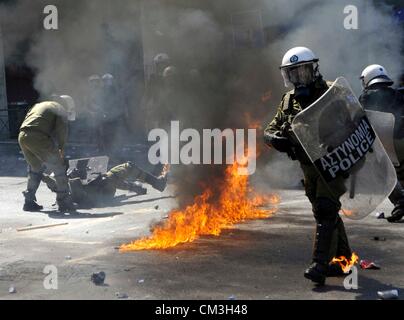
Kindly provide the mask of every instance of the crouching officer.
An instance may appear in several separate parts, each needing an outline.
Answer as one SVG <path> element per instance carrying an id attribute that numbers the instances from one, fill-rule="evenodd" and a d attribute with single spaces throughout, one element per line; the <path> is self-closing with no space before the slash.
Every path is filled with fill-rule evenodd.
<path id="1" fill-rule="evenodd" d="M 331 192 L 297 140 L 291 128 L 292 123 L 296 115 L 313 103 L 326 92 L 332 83 L 324 81 L 319 71 L 318 59 L 310 49 L 303 47 L 299 47 L 289 50 L 284 56 L 281 68 L 281 72 L 287 87 L 294 87 L 294 89 L 284 95 L 274 119 L 266 128 L 264 136 L 266 144 L 281 152 L 287 153 L 292 160 L 299 160 L 304 176 L 306 194 L 312 205 L 314 215 L 316 222 L 316 234 L 313 253 L 313 263 L 305 272 L 304 277 L 323 285 L 327 276 L 343 275 L 339 266 L 331 263 L 333 257 L 340 256 L 351 257 L 352 253 L 345 230 L 344 224 L 339 214 L 341 207 L 339 200 Z M 345 192 L 341 190 L 341 195 Z"/>
<path id="2" fill-rule="evenodd" d="M 362 82 L 363 92 L 359 99 L 363 107 L 368 110 L 390 113 L 395 116 L 394 139 L 394 148 L 400 165 L 395 167 L 397 175 L 398 184 L 389 198 L 394 206 L 391 216 L 386 219 L 390 222 L 398 222 L 404 217 L 404 191 L 402 186 L 404 186 L 404 124 L 403 120 L 404 112 L 404 90 L 396 89 L 392 87 L 394 83 L 383 66 L 379 65 L 370 65 L 364 69 L 360 78 Z"/>
<path id="3" fill-rule="evenodd" d="M 36 194 L 42 179 L 45 168 L 54 173 L 56 185 L 57 201 L 59 211 L 63 212 L 74 211 L 75 207 L 70 196 L 64 156 L 64 150 L 68 134 L 68 120 L 75 120 L 75 105 L 73 99 L 69 96 L 63 95 L 61 96 L 52 96 L 52 101 L 47 101 L 34 105 L 28 113 L 20 128 L 20 133 L 18 139 L 21 149 L 29 167 L 28 176 L 27 189 L 23 193 L 25 200 L 23 210 L 33 212 L 42 210 L 44 208 L 37 204 Z"/>
<path id="4" fill-rule="evenodd" d="M 80 177 L 81 174 L 74 171 L 69 175 L 69 185 L 73 200 L 79 206 L 88 208 L 112 201 L 118 189 L 122 190 L 126 190 L 137 193 L 139 195 L 145 195 L 147 191 L 139 182 L 147 183 L 157 190 L 161 192 L 165 190 L 167 183 L 166 176 L 156 177 L 144 171 L 131 162 L 127 162 L 113 168 L 105 174 L 101 174 L 93 180 L 88 183 L 83 182 Z M 56 181 L 48 175 L 44 175 L 43 181 L 47 184 L 48 188 L 53 191 L 57 188 Z"/>

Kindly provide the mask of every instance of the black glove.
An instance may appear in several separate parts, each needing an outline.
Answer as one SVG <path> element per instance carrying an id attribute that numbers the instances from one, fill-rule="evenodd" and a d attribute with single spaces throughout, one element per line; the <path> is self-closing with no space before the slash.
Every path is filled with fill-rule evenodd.
<path id="1" fill-rule="evenodd" d="M 265 132 L 264 137 L 265 143 L 270 146 L 271 146 L 280 152 L 289 153 L 292 151 L 292 145 L 288 139 L 284 137 L 280 137 L 274 134 L 266 133 Z"/>

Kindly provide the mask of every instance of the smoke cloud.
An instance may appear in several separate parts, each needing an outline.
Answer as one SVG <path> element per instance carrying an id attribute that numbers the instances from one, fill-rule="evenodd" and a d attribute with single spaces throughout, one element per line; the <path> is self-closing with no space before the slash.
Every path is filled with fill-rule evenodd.
<path id="1" fill-rule="evenodd" d="M 402 47 L 403 31 L 393 20 L 391 7 L 365 0 L 336 1 L 300 0 L 262 0 L 248 1 L 236 0 L 216 1 L 212 0 L 196 1 L 125 1 L 76 1 L 58 0 L 52 2 L 59 8 L 60 26 L 59 31 L 45 31 L 42 27 L 44 1 L 27 1 L 1 7 L 2 28 L 7 40 L 6 60 L 22 59 L 36 71 L 35 87 L 44 98 L 55 91 L 69 93 L 77 99 L 84 109 L 88 75 L 110 73 L 117 77 L 132 111 L 134 126 L 155 121 L 167 129 L 171 120 L 179 120 L 183 128 L 246 128 L 258 123 L 262 129 L 258 132 L 259 140 L 263 129 L 273 116 L 282 95 L 286 90 L 278 68 L 285 52 L 293 46 L 305 46 L 310 48 L 320 57 L 320 71 L 328 81 L 341 76 L 346 77 L 356 92 L 360 94 L 359 74 L 369 64 L 383 64 L 396 80 L 403 67 Z M 221 167 L 197 166 L 179 166 L 173 168 L 173 175 L 182 203 L 188 202 L 207 185 L 219 183 L 223 171 Z M 297 165 L 273 155 L 273 151 L 262 150 L 260 164 L 255 179 L 263 183 L 271 180 L 274 187 L 295 186 L 299 184 L 301 174 Z M 163 95 L 151 120 L 145 99 L 141 102 L 143 94 L 143 69 L 147 82 L 155 71 L 152 58 L 162 51 L 171 57 L 170 64 L 176 67 L 175 77 L 159 91 Z M 359 16 L 359 30 L 344 29 L 345 5 L 357 5 Z M 19 56 L 19 47 L 28 41 L 28 50 L 24 57 Z M 290 176 L 284 180 L 285 172 Z"/>

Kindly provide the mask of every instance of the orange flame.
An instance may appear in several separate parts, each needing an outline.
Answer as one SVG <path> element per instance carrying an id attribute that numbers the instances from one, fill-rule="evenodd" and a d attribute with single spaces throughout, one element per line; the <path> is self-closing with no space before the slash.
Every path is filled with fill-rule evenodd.
<path id="1" fill-rule="evenodd" d="M 341 211 L 345 216 L 350 217 L 357 213 L 355 210 L 341 209 Z"/>
<path id="2" fill-rule="evenodd" d="M 330 263 L 338 263 L 341 267 L 344 273 L 348 273 L 353 266 L 359 261 L 359 258 L 357 254 L 356 253 L 352 253 L 352 255 L 350 259 L 346 258 L 347 257 L 342 256 L 338 258 L 333 258 L 332 262 Z"/>
<path id="3" fill-rule="evenodd" d="M 172 247 L 182 243 L 192 242 L 204 235 L 210 235 L 219 236 L 223 229 L 227 228 L 236 223 L 244 221 L 248 219 L 259 219 L 268 218 L 276 212 L 276 208 L 266 209 L 257 207 L 271 204 L 275 204 L 279 203 L 280 199 L 277 195 L 264 196 L 258 195 L 250 196 L 251 189 L 248 186 L 248 176 L 238 174 L 240 165 L 236 163 L 231 166 L 227 167 L 223 184 L 220 187 L 219 197 L 213 198 L 213 191 L 208 188 L 200 195 L 195 197 L 193 204 L 188 206 L 183 210 L 175 210 L 171 212 L 169 218 L 164 225 L 155 227 L 151 236 L 140 239 L 129 244 L 122 245 L 119 252 L 125 252 L 152 249 L 164 249 Z"/>

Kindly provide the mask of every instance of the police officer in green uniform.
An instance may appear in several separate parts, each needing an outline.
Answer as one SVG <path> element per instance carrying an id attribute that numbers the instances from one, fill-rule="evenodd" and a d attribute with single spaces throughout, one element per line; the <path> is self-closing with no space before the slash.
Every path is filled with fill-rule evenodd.
<path id="1" fill-rule="evenodd" d="M 27 190 L 23 192 L 25 199 L 23 211 L 39 211 L 44 208 L 36 203 L 36 192 L 39 187 L 45 168 L 54 173 L 56 183 L 57 203 L 60 211 L 73 211 L 75 208 L 70 196 L 64 158 L 64 151 L 68 133 L 68 120 L 74 120 L 75 116 L 75 105 L 73 99 L 68 96 L 65 95 L 61 96 L 53 96 L 53 101 L 48 101 L 37 104 L 31 108 L 21 126 L 18 141 L 25 158 L 29 166 Z"/>
<path id="2" fill-rule="evenodd" d="M 161 127 L 161 112 L 164 112 L 165 94 L 165 87 L 164 70 L 171 65 L 170 64 L 171 58 L 165 53 L 158 53 L 153 59 L 153 63 L 154 71 L 147 82 L 143 99 L 143 107 L 146 117 L 146 130 L 148 131 L 154 128 Z"/>
<path id="3" fill-rule="evenodd" d="M 135 192 L 139 195 L 146 194 L 147 190 L 137 183 L 140 182 L 146 183 L 162 193 L 165 189 L 167 184 L 167 180 L 166 176 L 156 177 L 146 172 L 131 162 L 128 162 L 123 164 L 116 166 L 105 174 L 101 174 L 95 179 L 88 183 L 84 183 L 75 173 L 73 170 L 69 177 L 69 185 L 73 200 L 77 204 L 82 207 L 92 207 L 104 203 L 110 202 L 115 196 L 117 189 Z M 57 187 L 56 182 L 51 176 L 44 175 L 43 180 L 47 185 L 53 192 Z"/>
<path id="4" fill-rule="evenodd" d="M 394 146 L 400 165 L 395 168 L 398 180 L 398 184 L 389 198 L 394 206 L 391 216 L 386 219 L 390 222 L 398 222 L 404 217 L 404 191 L 402 186 L 404 186 L 404 123 L 403 119 L 404 115 L 404 89 L 396 89 L 392 87 L 394 83 L 388 75 L 387 71 L 383 66 L 375 64 L 369 66 L 364 69 L 360 78 L 362 82 L 363 92 L 359 99 L 362 105 L 365 109 L 370 110 L 391 113 L 395 116 L 394 139 Z"/>
<path id="5" fill-rule="evenodd" d="M 265 130 L 264 138 L 266 144 L 281 152 L 287 153 L 291 159 L 299 161 L 304 174 L 305 190 L 307 196 L 311 203 L 316 223 L 316 235 L 314 245 L 312 264 L 303 275 L 317 284 L 324 284 L 326 277 L 342 275 L 342 269 L 336 264 L 331 264 L 332 258 L 342 256 L 350 258 L 352 254 L 343 222 L 339 214 L 341 207 L 339 198 L 345 191 L 342 181 L 337 180 L 331 188 L 326 184 L 315 168 L 291 130 L 291 125 L 296 115 L 313 103 L 327 91 L 331 83 L 324 81 L 319 71 L 318 59 L 310 49 L 303 47 L 297 47 L 288 51 L 285 55 L 282 62 L 281 71 L 287 87 L 294 87 L 294 90 L 290 91 L 284 95 L 275 117 Z"/>

